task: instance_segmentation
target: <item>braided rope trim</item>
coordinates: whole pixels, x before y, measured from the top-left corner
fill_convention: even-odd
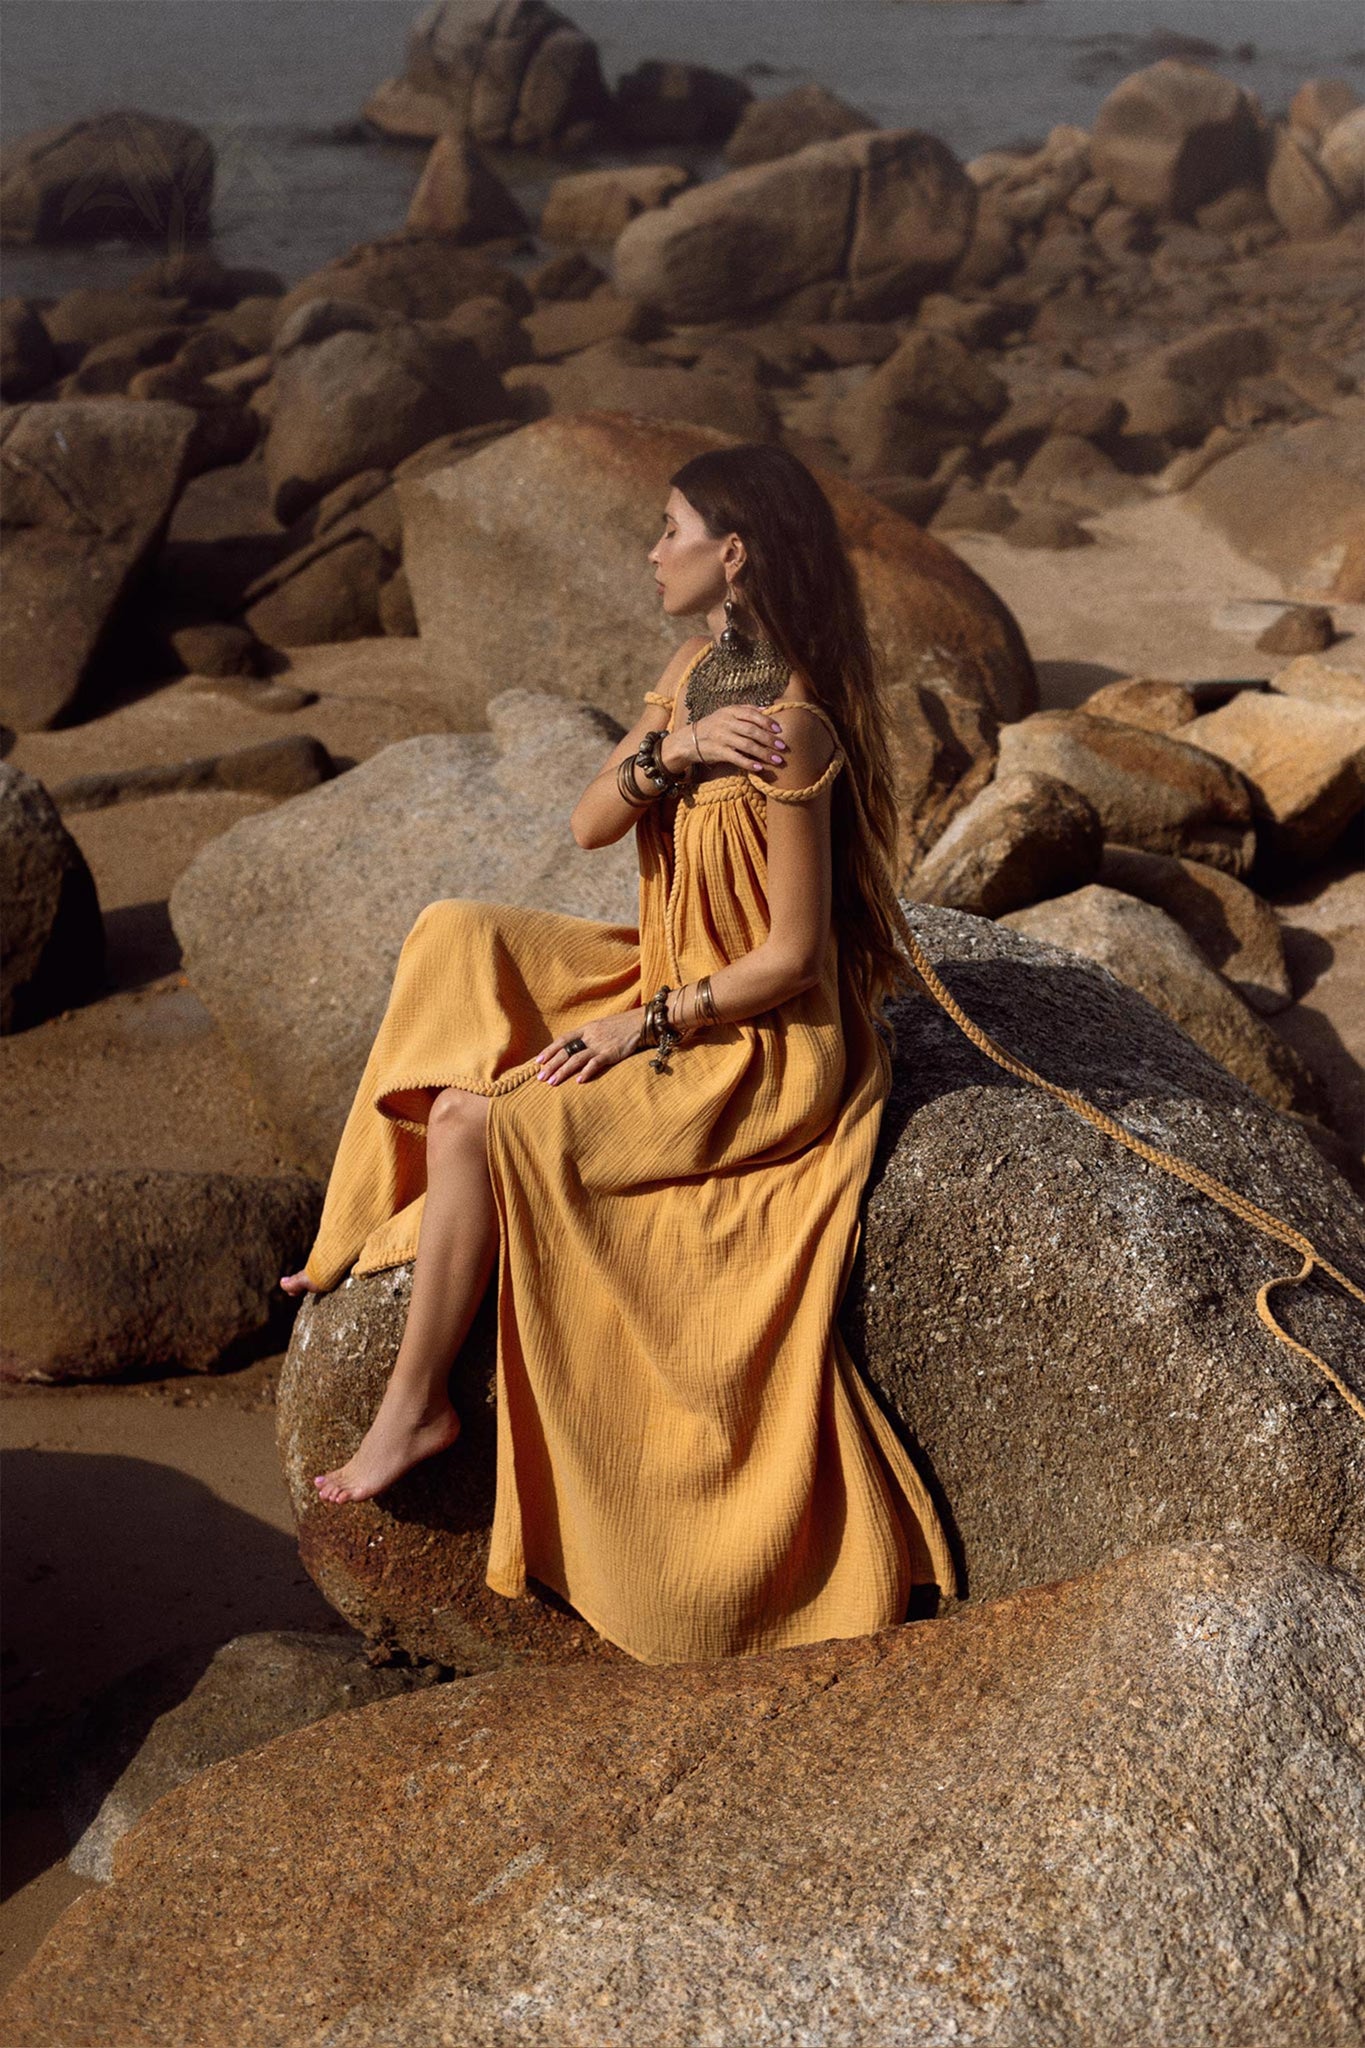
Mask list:
[[[1324,1258],[1306,1235],[1184,1159],[1147,1143],[1087,1100],[1052,1082],[1003,1050],[965,1013],[944,984],[912,932],[904,932],[912,962],[935,1001],[980,1051],[1010,1074],[1044,1092],[1144,1160],[1200,1192],[1246,1224],[1300,1254],[1303,1263],[1298,1274],[1272,1276],[1257,1291],[1256,1308],[1260,1320],[1278,1340],[1316,1366],[1357,1416],[1365,1422],[1365,1403],[1321,1357],[1282,1328],[1268,1304],[1274,1288],[1302,1284],[1316,1268],[1336,1282],[1349,1295],[1365,1306],[1365,1290]]]

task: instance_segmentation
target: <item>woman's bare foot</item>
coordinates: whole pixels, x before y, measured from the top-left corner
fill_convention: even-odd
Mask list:
[[[355,1454],[342,1466],[313,1479],[320,1498],[333,1503],[361,1500],[377,1494],[417,1463],[452,1445],[460,1433],[461,1421],[447,1398],[434,1407],[426,1405],[415,1411],[409,1400],[394,1396],[391,1381],[373,1421]]]
[[[321,1291],[308,1279],[306,1267],[295,1273],[281,1276],[279,1285],[286,1294],[297,1295],[308,1293],[317,1293]]]

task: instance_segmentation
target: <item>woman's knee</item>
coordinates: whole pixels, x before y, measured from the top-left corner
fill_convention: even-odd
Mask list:
[[[440,1090],[433,1099],[427,1119],[428,1143],[476,1145],[482,1150],[489,1109],[488,1098],[457,1087],[448,1087]]]

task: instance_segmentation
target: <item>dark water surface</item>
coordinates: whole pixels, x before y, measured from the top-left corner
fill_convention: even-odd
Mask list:
[[[103,108],[137,107],[194,121],[208,132],[217,150],[216,248],[227,262],[268,265],[291,283],[353,242],[400,227],[422,161],[420,148],[337,138],[379,81],[399,71],[416,0],[4,0],[0,7],[0,133],[6,138]],[[1218,46],[1221,66],[1278,110],[1305,76],[1340,74],[1365,94],[1365,18],[1359,0],[1035,0],[1029,5],[919,4],[910,0],[564,0],[564,10],[598,40],[609,79],[648,56],[684,57],[745,74],[762,95],[815,78],[887,126],[921,126],[944,137],[963,157],[1066,121],[1088,126],[1111,84],[1155,54],[1149,38],[1172,29]],[[145,264],[149,254],[108,244],[96,250],[3,252],[0,271],[6,293],[54,294],[84,283],[117,283]],[[534,209],[548,180],[545,165],[507,160],[500,167]]]

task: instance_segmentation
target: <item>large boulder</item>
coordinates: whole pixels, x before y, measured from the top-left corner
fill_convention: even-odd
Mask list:
[[[558,179],[550,188],[541,218],[540,233],[546,243],[613,243],[630,221],[642,212],[665,204],[691,181],[688,172],[677,166],[653,163],[580,172]]]
[[[114,237],[150,244],[199,239],[210,233],[215,168],[213,144],[199,128],[180,120],[135,109],[119,109],[63,122],[14,140],[0,156],[0,241],[11,244],[96,243]]]
[[[950,333],[931,330],[912,332],[874,372],[843,399],[835,414],[835,433],[856,474],[867,476],[903,474],[929,475],[946,449],[975,440],[1006,408],[1009,393],[1004,383]]]
[[[1155,905],[1176,920],[1207,959],[1258,1013],[1275,1014],[1293,1001],[1279,919],[1268,903],[1235,877],[1202,862],[1156,854],[1111,844],[1104,848],[1097,879],[1106,887]]]
[[[1357,107],[1336,121],[1322,138],[1318,158],[1344,209],[1353,213],[1365,205],[1365,107]]]
[[[767,393],[754,383],[728,374],[715,375],[660,362],[640,362],[629,344],[603,342],[559,363],[519,366],[506,373],[505,385],[526,420],[557,414],[574,416],[597,409],[649,421],[689,424],[750,442],[776,440],[780,429],[779,415]],[[572,306],[573,315],[598,303],[589,301]]]
[[[50,727],[72,706],[134,581],[160,540],[191,465],[197,416],[187,405],[114,397],[79,401],[28,402],[0,413],[0,462],[4,497],[3,560],[0,578],[0,627],[6,646],[0,717],[19,732]]]
[[[1365,536],[1365,420],[1334,416],[1263,433],[1214,464],[1191,486],[1187,502],[1240,552],[1283,578],[1288,585],[1327,591],[1340,570],[1351,544]]]
[[[316,301],[297,309],[277,336],[271,414],[264,455],[275,515],[288,524],[335,486],[365,470],[392,467],[441,435],[506,418],[509,408],[506,392],[474,343],[429,321],[415,322],[347,301]]]
[[[46,1381],[115,1379],[132,1371],[203,1372],[240,1361],[246,1347],[266,1333],[280,1337],[284,1302],[276,1284],[282,1264],[304,1252],[321,1216],[321,1188],[301,1173],[272,1177],[149,1169],[81,1172],[35,1171],[11,1174],[0,1180],[0,1215],[6,1247],[5,1313],[0,1368],[6,1378]]]
[[[522,239],[531,226],[519,203],[462,130],[452,128],[442,132],[431,149],[410,203],[405,222],[407,231],[440,235],[458,243],[477,243],[506,238]]]
[[[1188,742],[1229,763],[1246,781],[1272,857],[1295,866],[1311,866],[1325,857],[1365,810],[1365,701],[1354,707],[1339,703],[1312,701],[1275,692],[1243,691],[1220,708],[1202,715],[1182,731]]]
[[[1091,135],[1090,155],[1094,174],[1107,180],[1118,201],[1150,216],[1192,217],[1196,209],[1234,186],[1260,184],[1259,132],[1253,103],[1239,85],[1202,66],[1169,57],[1124,79],[1101,105]]]
[[[711,1666],[496,1672],[335,1715],[204,1773],[159,1802],[118,1848],[115,1881],[76,1900],[10,1989],[0,2023],[13,2042],[239,2043],[248,2048],[534,2044],[837,2043],[842,2048],[950,2040],[991,2048],[1100,2042],[1350,2043],[1365,1982],[1359,1935],[1365,1781],[1357,1721],[1365,1676],[1365,1594],[1356,1582],[1274,1544],[1234,1541],[1140,1549],[1097,1571],[943,1620]]]
[[[251,1077],[254,1093],[295,1160],[325,1176],[384,1007],[403,940],[424,905],[452,895],[516,904],[630,924],[638,914],[638,874],[633,840],[590,852],[576,847],[567,824],[573,800],[600,768],[622,728],[590,708],[513,689],[486,707],[491,732],[427,734],[394,744],[332,782],[238,824],[203,848],[174,886],[169,911],[190,980]],[[376,858],[377,832],[386,851]]]
[[[864,1237],[840,1318],[846,1340],[920,1454],[959,1547],[959,1575],[978,1598],[1093,1566],[1132,1544],[1230,1532],[1273,1535],[1355,1570],[1365,1563],[1365,1430],[1306,1362],[1275,1342],[1255,1316],[1256,1286],[1298,1260],[1039,1092],[1003,1077],[934,1003],[920,997],[896,1005],[897,1060],[867,1201]],[[484,1586],[496,1448],[490,1400],[495,1329],[490,1297],[456,1361],[451,1394],[465,1424],[459,1443],[376,1499],[333,1510],[318,1500],[311,1476],[345,1458],[368,1426],[402,1336],[411,1267],[348,1278],[301,1308],[278,1392],[279,1441],[306,1566],[327,1597],[366,1635],[464,1669],[512,1657],[605,1655],[598,1638],[548,1598],[508,1602]],[[1365,1213],[1305,1136],[1100,965],[979,918],[908,904],[912,927],[965,1011],[1013,1054],[1309,1233],[1334,1264],[1365,1278]],[[1349,1374],[1360,1357],[1362,1312],[1318,1289],[1282,1310],[1296,1333]]]
[[[94,880],[87,863],[43,784],[10,763],[0,760],[0,915],[3,919],[4,943],[0,958],[0,1034],[22,1029],[92,996],[103,985],[105,957],[104,928]]]
[[[723,150],[726,161],[735,169],[772,161],[816,143],[831,141],[876,127],[876,123],[817,83],[810,83],[773,97],[749,101]]]
[[[699,64],[682,61],[647,60],[617,80],[613,120],[624,142],[637,147],[725,142],[753,97],[747,85],[740,79]]]
[[[1103,845],[1100,823],[1088,801],[1069,785],[1030,773],[994,779],[957,815],[907,882],[906,894],[915,900],[993,917],[1088,883],[1097,870]]]
[[[1087,798],[1100,818],[1106,840],[1153,852],[1193,858],[1240,877],[1249,871],[1256,851],[1251,794],[1237,769],[1171,734],[1137,728],[1083,711],[1044,711],[1001,731],[999,773],[1035,772],[1069,784]]]
[[[1278,224],[1290,237],[1309,238],[1329,235],[1342,219],[1342,201],[1310,142],[1291,128],[1278,130],[1266,179],[1266,198]]]
[[[777,161],[737,171],[684,192],[665,209],[643,213],[625,229],[616,246],[616,280],[623,293],[656,304],[672,322],[695,322],[741,317],[820,286],[824,304],[806,310],[821,317],[887,317],[908,311],[927,288],[949,275],[968,243],[976,204],[975,188],[950,150],[937,138],[914,131],[864,131],[833,142],[813,144]]]
[[[399,231],[356,245],[297,283],[276,301],[275,330],[280,330],[299,306],[319,299],[358,302],[414,320],[440,320],[469,298],[490,296],[504,300],[517,314],[530,310],[531,295],[520,278],[485,254],[458,245],[440,234]]]
[[[541,150],[584,145],[596,136],[610,107],[594,43],[545,0],[503,0],[488,12],[475,0],[435,0],[417,18],[409,32],[405,80],[408,91],[444,103],[452,119],[480,145]]]
[[[889,744],[899,812],[898,871],[901,879],[911,874],[957,816],[991,780],[997,755],[998,721],[988,706],[952,691],[914,682],[892,682],[886,686]]]
[[[1276,1108],[1309,1115],[1321,1106],[1319,1092],[1300,1059],[1251,1009],[1209,962],[1182,927],[1165,910],[1105,885],[1092,884],[1009,913],[1005,920],[1012,928],[1100,963],[1180,1027],[1192,1040]]]
[[[0,300],[0,399],[12,403],[26,398],[52,380],[58,373],[58,362],[50,334],[37,309],[26,298],[6,297]]]
[[[199,1646],[165,1654],[117,1679],[82,1707],[63,1732],[59,1778],[63,1819],[72,1847],[66,1862],[77,1873],[106,1883],[112,1878],[114,1846],[159,1798],[224,1758],[239,1755],[291,1730],[411,1689],[416,1674],[409,1667],[371,1665],[353,1635],[298,1630],[263,1631],[238,1635],[209,1652]]]
[[[724,436],[695,427],[602,414],[545,419],[498,441],[458,467],[397,485],[404,519],[405,562],[424,643],[448,681],[451,705],[464,726],[481,724],[488,699],[506,686],[542,690],[597,703],[628,727],[638,717],[641,693],[667,664],[679,635],[660,612],[644,554],[656,530],[669,475],[698,451],[727,444]],[[954,555],[905,519],[840,479],[822,475],[851,552],[889,679],[949,690],[1006,718],[1018,718],[1037,702],[1033,670],[1018,627],[995,593]]]

